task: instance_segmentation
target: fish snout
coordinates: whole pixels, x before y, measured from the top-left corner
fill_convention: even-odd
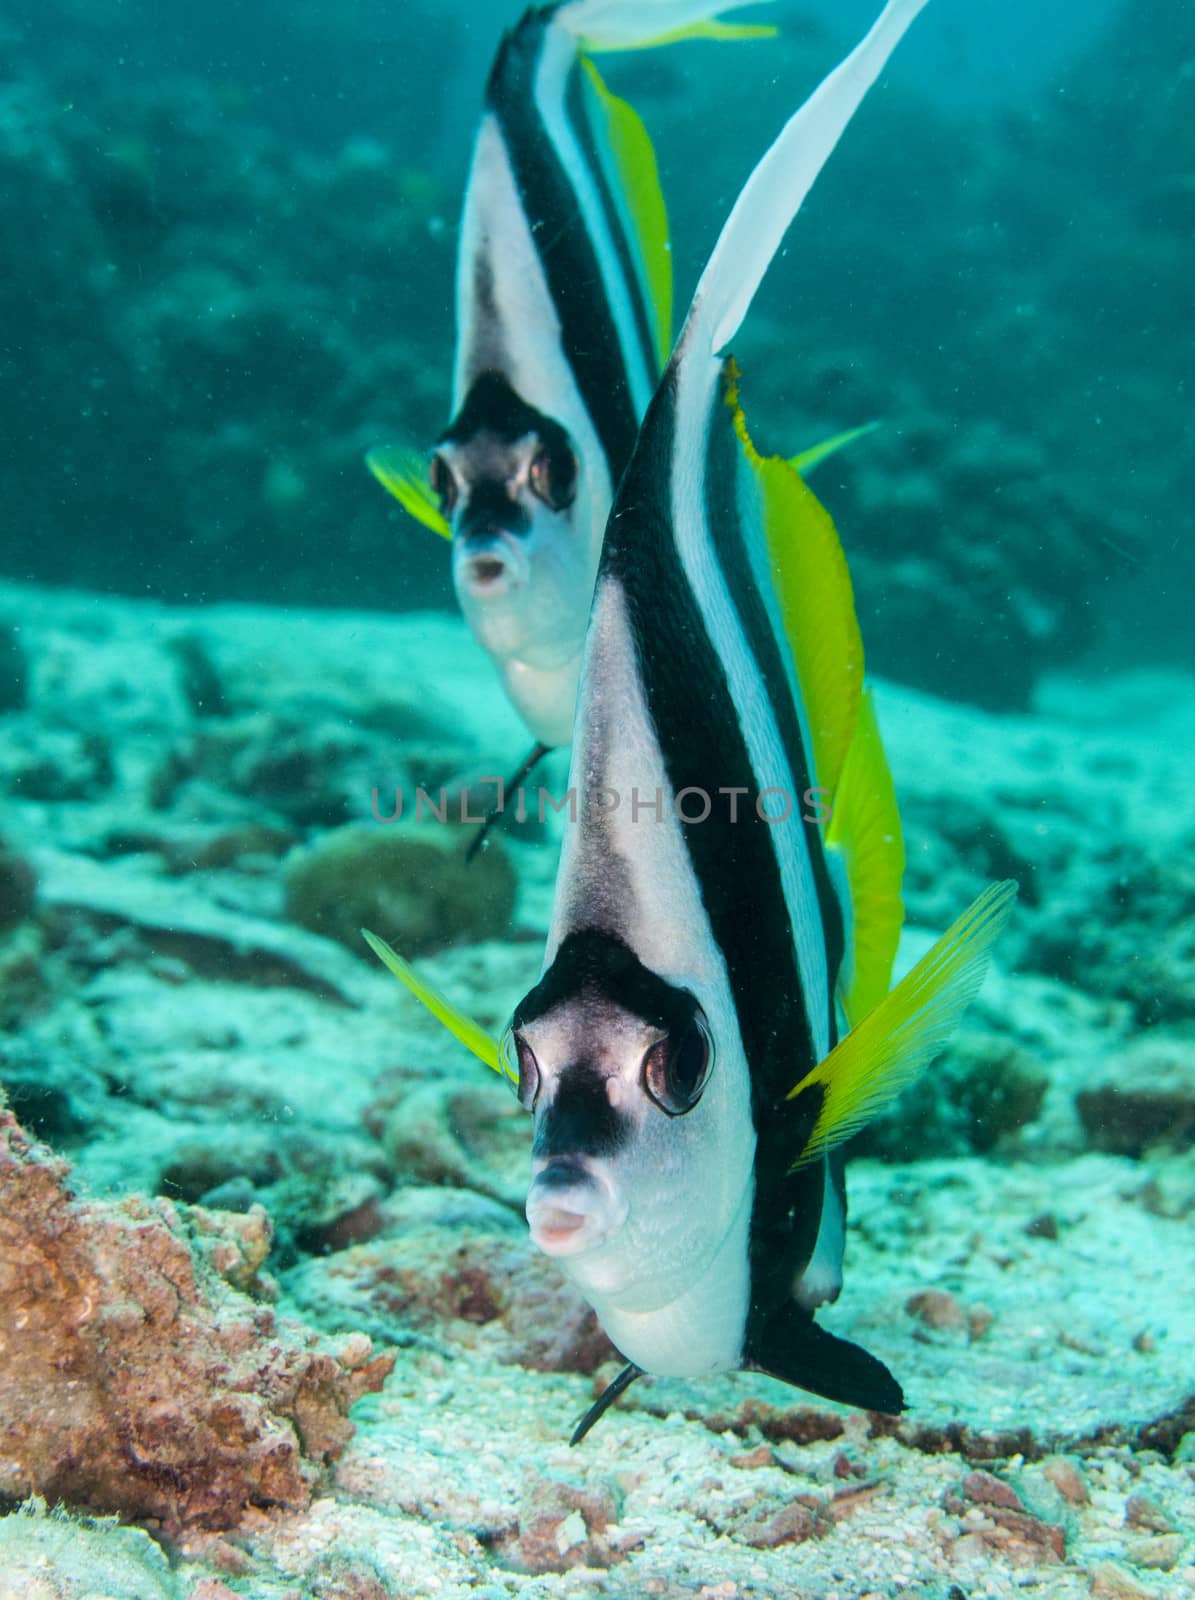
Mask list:
[[[525,581],[527,574],[526,557],[508,530],[492,525],[486,525],[457,536],[454,554],[458,582],[478,598],[487,598]]]
[[[626,1204],[618,1200],[607,1178],[589,1162],[574,1158],[552,1158],[543,1163],[537,1162],[526,1206],[526,1213],[533,1243],[546,1254],[559,1257],[576,1255],[601,1243],[621,1226],[626,1216]]]

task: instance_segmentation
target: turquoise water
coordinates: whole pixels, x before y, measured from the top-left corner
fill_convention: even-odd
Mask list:
[[[760,1377],[643,1381],[574,1453],[567,1436],[618,1366],[594,1315],[526,1237],[529,1128],[511,1097],[373,964],[356,931],[374,926],[490,1033],[540,975],[563,820],[506,818],[478,862],[465,865],[468,827],[382,825],[389,795],[422,789],[474,814],[529,741],[457,611],[446,544],[405,516],[363,465],[379,444],[429,451],[451,416],[457,222],[486,70],[515,5],[428,0],[175,8],[140,0],[9,0],[0,18],[0,1597],[349,1600],[445,1595],[748,1597],[1189,1595],[1193,1591],[1195,972],[1191,307],[1195,100],[1185,4],[930,5],[830,161],[734,343],[753,434],[784,455],[849,427],[879,425],[816,469],[846,554],[906,835],[904,972],[988,881],[1017,878],[1021,897],[984,990],[938,1064],[852,1146],[845,1292],[826,1324],[882,1355],[909,1393],[902,1421],[849,1412]],[[872,14],[869,5],[775,3],[776,39],[600,58],[653,137],[670,217],[678,314],[755,159]],[[555,795],[569,781],[559,752],[540,775]]]

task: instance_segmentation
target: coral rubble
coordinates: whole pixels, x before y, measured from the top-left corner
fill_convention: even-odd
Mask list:
[[[33,1493],[93,1509],[152,1519],[167,1532],[235,1526],[249,1505],[303,1507],[352,1434],[347,1412],[358,1396],[379,1388],[394,1357],[373,1354],[368,1338],[349,1339],[334,1353],[244,1294],[269,1250],[269,1227],[261,1210],[242,1217],[187,1209],[165,1200],[77,1201],[66,1188],[67,1166],[31,1142],[8,1110],[0,1111],[0,1437],[0,1495],[20,1499]]]

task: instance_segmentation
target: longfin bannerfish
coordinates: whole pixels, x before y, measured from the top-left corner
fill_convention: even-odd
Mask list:
[[[831,519],[788,461],[761,457],[750,440],[734,362],[724,358],[781,239],[861,100],[925,0],[889,0],[872,30],[787,124],[742,190],[705,270],[614,500],[600,561],[580,683],[569,784],[623,798],[620,806],[583,807],[565,835],[542,978],[517,1006],[501,1045],[486,1038],[483,1059],[513,1079],[534,1120],[532,1182],[526,1207],[533,1238],[584,1292],[628,1366],[573,1434],[575,1441],[639,1371],[690,1378],[733,1369],[759,1370],[831,1399],[890,1413],[904,1408],[901,1387],[880,1359],[817,1325],[815,1309],[839,1293],[846,1230],[842,1143],[930,1062],[979,985],[1016,893],[1009,882],[989,887],[894,988],[890,977],[902,921],[903,846],[892,783],[864,677],[864,658],[846,562]],[[433,996],[436,1014],[468,1044],[473,1024]],[[826,827],[799,802],[814,791],[829,799]],[[636,817],[632,796],[657,806]]]
[[[564,5],[533,7],[503,38],[490,73],[461,218],[456,287],[457,335],[451,421],[437,443],[429,482],[424,457],[406,447],[381,447],[366,458],[376,477],[419,522],[452,541],[453,583],[470,629],[494,662],[510,700],[537,741],[548,748],[569,742],[577,681],[594,576],[614,487],[624,470],[672,342],[672,275],[668,223],[651,140],[635,110],[608,89],[591,57],[594,52],[647,47],[685,37],[752,38],[775,29],[715,21],[748,0],[572,0]]]

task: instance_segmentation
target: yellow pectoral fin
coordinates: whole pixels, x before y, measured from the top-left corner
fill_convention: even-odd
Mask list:
[[[1009,918],[1017,890],[1016,882],[1008,880],[989,886],[886,997],[788,1094],[790,1101],[806,1094],[819,1095],[821,1102],[811,1134],[793,1165],[802,1166],[849,1138],[889,1104],[937,1056],[984,978],[993,944]]]
[[[820,463],[858,439],[871,433],[880,425],[876,420],[837,434],[789,458],[790,465],[803,477],[815,469]]]
[[[592,53],[608,53],[662,47],[675,43],[693,40],[738,41],[777,37],[779,30],[774,24],[730,24],[712,18],[668,31],[647,39],[638,40],[630,44],[620,43],[614,44],[586,41],[586,48]]]
[[[362,935],[375,954],[390,971],[437,1019],[453,1035],[492,1070],[506,1077],[498,1043],[484,1028],[453,1005],[436,989],[416,973],[414,969],[383,940],[366,929],[361,929]]]
[[[452,539],[451,527],[440,510],[434,493],[427,481],[425,460],[418,452],[403,446],[382,446],[369,451],[366,456],[366,464],[375,477],[400,503],[409,514],[427,528],[446,539]]]

